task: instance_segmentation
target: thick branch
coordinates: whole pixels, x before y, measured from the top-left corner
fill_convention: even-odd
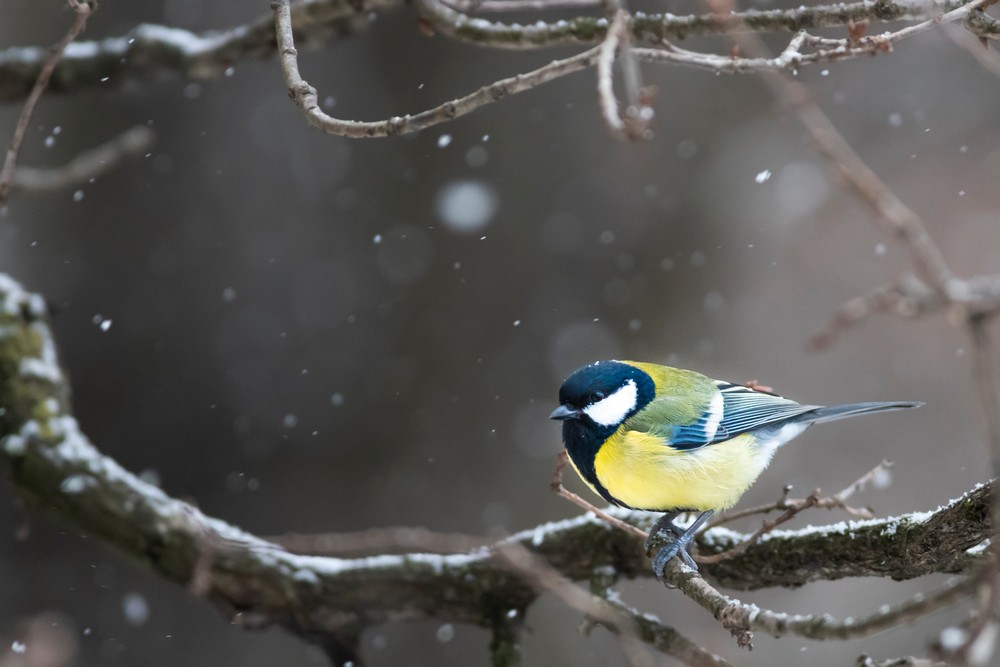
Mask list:
[[[983,485],[931,513],[915,513],[893,518],[842,522],[831,525],[792,531],[773,531],[736,558],[719,562],[707,569],[710,577],[722,585],[737,589],[758,588],[757,582],[746,577],[746,568],[754,571],[767,586],[798,586],[812,581],[857,576],[887,576],[897,580],[909,579],[934,572],[961,572],[967,570],[966,552],[991,536],[990,508],[992,500],[992,486]],[[704,540],[706,547],[716,553],[726,551],[746,538],[719,528],[706,533]],[[729,568],[737,562],[735,572]],[[820,561],[814,560],[822,552]]]
[[[335,638],[346,656],[358,632],[369,625],[407,619],[432,618],[508,629],[535,598],[537,591],[485,549],[466,554],[438,555],[417,553],[350,559],[296,555],[219,520],[135,477],[92,446],[69,411],[68,388],[46,320],[45,302],[0,273],[0,463],[19,492],[76,526],[93,534],[143,566],[227,608],[239,622],[250,625],[280,624],[309,637]],[[900,579],[931,573],[965,571],[977,558],[966,552],[989,533],[990,486],[981,486],[938,510],[888,519],[841,523],[821,529],[776,531],[735,558],[704,569],[710,577],[735,588],[791,585],[846,576],[889,576]],[[651,575],[639,539],[586,515],[574,519],[542,526],[510,536],[569,579],[589,580],[598,567],[625,578]],[[718,527],[707,534],[704,548],[724,550],[746,537]],[[649,515],[622,513],[633,522],[649,522]]]

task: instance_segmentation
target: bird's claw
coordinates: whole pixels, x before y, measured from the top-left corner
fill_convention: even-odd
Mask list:
[[[680,557],[683,563],[694,571],[698,573],[698,565],[687,551],[701,525],[714,513],[710,510],[705,512],[687,529],[681,530],[672,523],[673,515],[667,514],[660,518],[652,528],[644,544],[647,555],[651,555],[655,544],[664,543],[652,558],[652,568],[654,573],[663,584],[669,587],[671,583],[666,579],[664,571],[667,564],[675,556]]]
[[[660,548],[652,559],[652,569],[657,578],[665,585],[670,585],[664,573],[667,563],[676,556],[681,558],[682,562],[697,573],[698,569],[697,565],[687,550],[693,538],[693,533],[684,533],[668,536],[666,530],[658,534],[669,540]]]

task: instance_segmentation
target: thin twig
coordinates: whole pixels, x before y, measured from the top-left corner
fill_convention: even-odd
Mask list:
[[[6,204],[15,170],[17,160],[29,123],[39,99],[47,87],[53,71],[63,54],[67,45],[73,41],[85,28],[90,15],[97,9],[96,0],[67,0],[69,5],[75,11],[74,21],[62,39],[52,47],[49,57],[42,68],[26,101],[16,124],[12,139],[7,151],[4,163],[0,171],[0,207]]]
[[[885,459],[863,475],[850,485],[832,496],[836,505],[849,513],[855,513],[857,510],[846,505],[846,500],[856,493],[863,491],[870,483],[879,479],[880,477],[885,478],[889,471],[894,465],[892,461]],[[872,518],[869,510],[869,516],[861,518]]]
[[[562,474],[569,460],[566,450],[561,450],[557,456],[555,468],[550,485],[557,494],[596,516],[610,525],[631,534],[644,540],[648,537],[648,533],[633,525],[615,517],[598,508],[573,492],[565,488],[562,483]]]
[[[926,284],[911,274],[906,274],[897,281],[876,287],[867,293],[849,300],[839,307],[834,313],[829,323],[810,337],[808,347],[815,351],[827,348],[843,333],[876,313],[891,312],[901,317],[912,318],[942,308],[949,302],[937,292],[928,288]]]
[[[600,47],[597,62],[597,89],[599,105],[603,119],[609,130],[615,137],[627,137],[626,126],[619,113],[619,104],[614,91],[612,70],[615,58],[627,29],[628,15],[620,8],[614,15],[609,28]]]
[[[775,511],[784,511],[795,504],[803,501],[803,499],[792,499],[788,497],[793,489],[792,485],[785,485],[782,490],[781,497],[776,501],[720,514],[712,518],[706,525],[706,530],[717,526],[724,525],[743,518],[759,514],[766,514]]]
[[[839,492],[831,496],[820,497],[812,505],[818,508],[829,509],[841,509],[852,516],[863,519],[873,519],[874,515],[868,508],[859,508],[847,505],[846,501],[851,495],[864,489],[866,485],[879,475],[884,473],[894,464],[890,461],[884,460]],[[784,511],[803,503],[808,499],[788,498],[793,486],[787,485],[783,489],[781,497],[773,502],[726,513],[715,518],[706,525],[706,530],[710,528],[725,524],[752,515],[769,513],[773,511]]]
[[[113,169],[124,159],[145,155],[154,143],[156,135],[154,131],[148,127],[139,125],[127,130],[110,140],[94,148],[81,152],[65,165],[54,168],[42,168],[19,166],[14,175],[11,187],[36,192],[45,192],[76,187],[87,183],[93,179]]]
[[[625,101],[624,116],[622,120],[625,130],[624,137],[631,140],[650,140],[653,136],[651,125],[654,115],[654,110],[650,102],[651,97],[650,90],[643,85],[638,56],[634,52],[630,24],[632,17],[625,9],[623,0],[604,0],[612,19],[612,26],[609,30],[606,41],[614,31],[618,39],[617,58],[621,70]]]
[[[637,638],[637,627],[632,617],[599,598],[579,588],[540,558],[517,543],[500,543],[494,552],[500,562],[516,572],[538,591],[551,593],[570,608],[578,610],[595,621],[608,627],[616,638],[629,663],[635,667],[650,666],[654,664],[651,658],[644,650]]]
[[[544,83],[591,66],[597,59],[601,47],[596,47],[566,59],[555,61],[529,72],[494,82],[470,94],[416,114],[395,117],[382,121],[350,121],[335,118],[325,113],[319,106],[317,91],[302,78],[299,72],[288,0],[278,0],[272,4],[279,47],[279,57],[289,95],[304,113],[310,124],[328,133],[353,138],[386,137],[415,132],[455,119],[502,98],[529,90]]]
[[[983,37],[977,37],[970,26],[971,16],[986,16],[992,21],[996,21],[983,12],[974,12],[966,22],[962,29],[952,26],[947,27],[944,32],[954,43],[964,50],[985,69],[996,76],[1000,76],[1000,57],[997,56],[997,52],[988,48],[989,42]]]
[[[721,553],[710,555],[700,555],[693,557],[698,563],[712,564],[735,558],[743,553],[764,535],[772,531],[781,524],[785,523],[807,509],[816,505],[819,499],[819,489],[816,489],[801,502],[787,509],[782,515],[771,521],[764,521],[760,527],[743,542]]]
[[[464,96],[412,115],[397,116],[381,121],[353,121],[331,117],[320,108],[317,90],[306,82],[299,73],[288,0],[278,0],[272,4],[281,66],[289,94],[311,124],[328,133],[353,138],[376,138],[416,132],[457,118],[505,97],[529,90],[563,76],[597,64],[600,107],[606,123],[614,134],[631,138],[648,138],[652,113],[648,92],[638,84],[637,60],[658,61],[707,68],[722,72],[755,72],[789,68],[807,63],[884,52],[895,42],[930,29],[936,23],[927,21],[890,34],[864,38],[854,45],[845,40],[818,38],[799,31],[780,58],[739,58],[698,53],[679,49],[663,41],[667,33],[659,34],[661,49],[641,49],[628,47],[634,33],[648,38],[650,16],[639,19],[619,10],[607,27],[589,25],[580,32],[603,39],[598,46],[566,59],[555,61],[526,73],[496,81]],[[566,28],[567,22],[529,26],[507,26],[470,18],[434,0],[417,0],[418,10],[434,29],[452,36],[499,47],[518,47],[552,45],[566,41],[586,41],[578,38],[563,39],[553,34]],[[623,119],[613,90],[612,63],[619,52],[627,55],[623,62],[629,103]],[[968,15],[968,8],[987,0],[976,0],[969,5],[959,6],[940,20],[957,21]],[[705,17],[689,17],[684,33],[697,32],[696,27],[709,20]],[[827,25],[810,14],[809,20],[801,16],[796,19],[800,25]],[[801,52],[802,45],[824,45],[808,55]],[[758,26],[762,19],[762,13],[742,17]],[[840,17],[854,9],[839,7]],[[665,24],[671,24],[677,17],[662,17]],[[463,33],[463,25],[474,34],[474,38]],[[727,24],[741,17],[732,15],[727,18]]]
[[[976,588],[976,577],[952,580],[932,592],[918,594],[908,600],[864,617],[838,620],[828,615],[790,615],[747,604],[721,593],[700,576],[673,559],[666,564],[665,575],[670,582],[708,611],[735,635],[742,647],[750,644],[754,630],[777,636],[794,635],[817,639],[848,640],[862,638],[911,621],[967,598]]]

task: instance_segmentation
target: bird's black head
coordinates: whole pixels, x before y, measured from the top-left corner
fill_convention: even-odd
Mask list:
[[[594,489],[609,502],[623,506],[628,506],[613,496],[598,479],[595,467],[595,456],[605,442],[623,422],[647,405],[655,397],[655,386],[651,376],[631,364],[615,361],[600,361],[576,370],[562,384],[559,394],[560,406],[549,416],[562,422],[563,440],[567,451],[577,470]]]
[[[651,377],[638,367],[620,361],[600,361],[581,368],[572,373],[562,384],[559,394],[560,406],[551,414],[551,418],[564,421],[564,435],[569,435],[570,430],[582,428],[591,432],[602,440],[608,437],[621,423],[647,405],[655,397],[655,386]]]

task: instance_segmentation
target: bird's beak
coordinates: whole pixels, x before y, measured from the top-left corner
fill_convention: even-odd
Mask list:
[[[564,404],[554,410],[550,415],[550,419],[558,420],[562,421],[579,418],[581,411],[577,409],[572,408]]]

